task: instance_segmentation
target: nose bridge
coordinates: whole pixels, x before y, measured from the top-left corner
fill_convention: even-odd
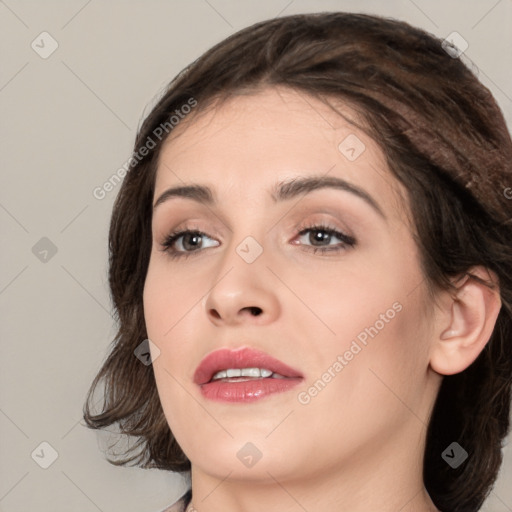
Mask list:
[[[205,304],[206,313],[213,321],[230,323],[240,321],[247,315],[259,316],[269,319],[277,314],[278,302],[268,278],[270,274],[266,268],[267,258],[263,245],[254,235],[249,235],[247,229],[244,234],[240,235],[240,228],[235,228],[231,233],[231,238],[220,263],[211,287],[206,297]],[[263,233],[260,229],[257,233]],[[260,240],[263,235],[259,234]]]
[[[265,264],[266,257],[263,245],[253,235],[237,236],[234,230],[232,237],[226,250],[221,257],[221,260],[212,290],[216,288],[219,290],[224,287],[234,287],[232,294],[236,290],[238,294],[243,291],[247,291],[252,287],[264,283],[263,274],[265,270]]]
[[[265,205],[248,197],[246,197],[243,201],[239,201],[237,211],[241,212],[234,219],[231,226],[228,245],[224,257],[223,265],[233,265],[237,266],[243,264],[248,267],[243,270],[249,271],[260,266],[254,264],[263,261],[264,250],[263,244],[269,230],[264,218]],[[243,197],[240,193],[238,197]]]

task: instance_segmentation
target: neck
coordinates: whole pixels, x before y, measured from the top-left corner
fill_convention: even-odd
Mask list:
[[[304,471],[301,477],[293,477],[273,471],[272,467],[260,468],[259,473],[251,473],[251,479],[232,478],[229,471],[223,476],[208,474],[193,464],[191,473],[192,489],[192,501],[186,512],[259,512],[263,510],[271,512],[295,512],[319,510],[342,512],[397,512],[439,512],[431,500],[423,484],[422,467],[425,431],[422,427],[408,436],[401,432],[396,441],[385,446],[370,446],[365,450],[358,450],[335,467],[325,467],[316,472]],[[251,471],[256,471],[257,465]]]

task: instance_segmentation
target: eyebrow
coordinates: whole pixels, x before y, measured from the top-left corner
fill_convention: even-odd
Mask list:
[[[313,176],[311,177],[300,177],[287,181],[276,184],[271,191],[270,194],[274,202],[289,200],[294,198],[302,194],[307,194],[313,191],[325,188],[342,190],[353,194],[363,200],[369,205],[382,217],[386,220],[386,216],[376,200],[367,192],[363,189],[340,178],[336,177],[321,176],[319,177]],[[153,209],[172,198],[176,197],[187,198],[208,205],[214,205],[216,202],[214,195],[210,187],[204,185],[195,184],[189,185],[171,187],[163,192],[154,204]]]

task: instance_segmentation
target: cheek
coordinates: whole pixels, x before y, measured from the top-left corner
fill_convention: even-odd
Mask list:
[[[375,312],[388,313],[387,320],[369,322],[362,330],[352,318],[351,329],[360,335],[339,337],[337,342],[330,344],[329,350],[323,351],[322,361],[310,375],[306,384],[297,398],[300,405],[299,416],[306,422],[319,418],[317,428],[332,433],[332,450],[346,450],[347,439],[368,439],[387,434],[391,435],[418,410],[425,384],[424,379],[428,361],[425,350],[427,328],[422,327],[421,308],[412,301],[404,301],[401,308],[396,306],[392,313],[385,309],[378,309],[367,317],[375,319]],[[337,435],[341,428],[343,436]]]
[[[365,339],[370,339],[371,333],[380,332],[388,327],[399,314],[406,286],[400,272],[395,268],[396,262],[389,264],[383,260],[372,262],[361,257],[359,261],[352,261],[319,264],[314,270],[305,270],[298,273],[291,272],[283,276],[283,281],[287,282],[302,304],[292,297],[289,303],[291,312],[295,319],[290,326],[299,321],[310,335],[316,331],[323,344],[318,347],[330,347],[337,352],[347,350],[352,340],[358,337],[364,343]]]
[[[143,296],[144,316],[149,338],[164,350],[175,332],[179,330],[182,337],[189,324],[190,316],[196,314],[195,306],[207,289],[205,285],[201,286],[198,280],[178,272],[171,272],[165,262],[151,260],[145,282]],[[157,259],[162,258],[157,255]]]
[[[196,352],[198,348],[192,343],[196,338],[200,312],[200,306],[198,302],[207,289],[206,285],[202,286],[198,281],[178,273],[169,271],[164,262],[150,262],[147,274],[143,293],[144,315],[148,337],[158,348],[160,352],[159,356],[153,363],[157,385],[163,404],[176,397],[178,401],[184,392],[180,384],[186,382],[189,387],[195,369],[194,362],[197,358]],[[186,399],[186,392],[182,398]]]

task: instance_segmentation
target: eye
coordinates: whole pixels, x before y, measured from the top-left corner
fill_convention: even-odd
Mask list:
[[[204,239],[211,239],[204,233],[198,230],[192,230],[186,229],[180,231],[172,232],[167,236],[162,244],[162,250],[174,258],[183,257],[187,257],[194,253],[199,251],[204,248],[203,243]],[[216,246],[214,244],[205,247]]]
[[[314,253],[320,251],[321,253],[332,252],[338,252],[344,250],[349,247],[353,247],[356,243],[355,238],[328,226],[322,225],[314,225],[301,229],[299,240],[303,238],[312,245],[303,244],[305,243],[301,241],[301,245],[305,245],[306,248]],[[338,243],[332,244],[330,243],[338,239]]]
[[[353,237],[345,234],[336,229],[323,225],[314,225],[303,228],[299,232],[299,240],[304,237],[307,241],[300,241],[300,245],[303,245],[306,249],[315,253],[319,252],[324,253],[334,253],[339,252],[355,245],[357,241]],[[168,253],[171,258],[186,258],[195,254],[199,254],[201,249],[218,246],[219,244],[203,232],[195,229],[184,229],[168,234],[162,244],[162,251]],[[210,245],[204,245],[204,240],[211,240]],[[338,243],[330,244],[338,238]]]

